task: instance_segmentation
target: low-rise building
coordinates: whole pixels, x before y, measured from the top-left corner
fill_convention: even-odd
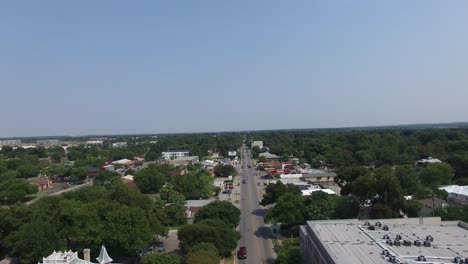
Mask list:
[[[333,186],[336,184],[335,181],[336,173],[332,172],[326,172],[314,170],[315,171],[305,172],[302,175],[305,181],[307,181],[311,183],[324,185],[329,186]]]
[[[61,142],[58,140],[53,139],[50,139],[46,140],[40,140],[36,141],[36,145],[39,146],[47,147],[60,146]]]
[[[280,158],[280,157],[275,154],[274,154],[267,152],[263,152],[265,153],[261,153],[260,152],[259,157],[263,157],[269,162],[278,162]]]
[[[415,162],[415,166],[425,166],[429,164],[439,163],[443,162],[441,160],[431,157],[426,158],[428,159],[422,159],[418,160]]]
[[[202,207],[210,203],[215,201],[215,199],[207,199],[205,200],[187,200],[185,205],[186,209],[186,215],[188,222],[189,223],[193,223],[194,218],[196,214],[200,209]]]
[[[449,200],[458,204],[468,204],[468,186],[450,185],[451,186],[447,186],[441,187],[438,189],[447,191]]]
[[[1,140],[0,143],[0,148],[6,146],[21,146],[21,140]]]
[[[112,143],[112,147],[115,148],[127,147],[127,142],[114,142],[116,143]]]
[[[199,157],[197,156],[184,156],[186,157],[181,157],[174,159],[170,161],[169,160],[169,164],[173,165],[174,166],[184,166],[191,165],[195,163],[199,162]]]
[[[188,151],[168,151],[166,152],[162,152],[162,159],[169,161],[170,160],[182,157],[190,156],[190,152]]]
[[[261,149],[264,147],[263,142],[264,141],[253,141],[251,145],[251,148],[255,148],[253,147],[257,146]]]
[[[60,251],[56,252],[54,251],[50,256],[42,258],[42,263],[39,262],[39,264],[92,264],[90,254],[90,249],[83,249],[83,259],[78,258],[78,252],[72,252],[71,250],[62,252]],[[112,263],[113,259],[109,257],[106,249],[103,245],[99,255],[96,259],[98,264],[107,264]]]
[[[355,263],[368,264],[409,263],[419,264],[428,263],[438,264],[459,263],[467,263],[468,251],[468,224],[457,221],[441,221],[440,217],[430,217],[428,218],[409,218],[387,219],[367,221],[354,219],[341,220],[309,221],[300,228],[301,253],[302,263],[307,264],[344,264]]]

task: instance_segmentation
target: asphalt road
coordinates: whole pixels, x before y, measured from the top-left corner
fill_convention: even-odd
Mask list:
[[[235,263],[248,264],[269,263],[273,263],[276,256],[273,250],[273,244],[270,238],[270,228],[264,224],[263,217],[266,211],[259,203],[261,199],[259,195],[257,184],[259,180],[253,168],[247,168],[249,164],[252,167],[252,162],[250,158],[250,153],[247,147],[243,146],[241,152],[243,157],[241,167],[245,167],[245,171],[241,169],[241,177],[240,181],[246,180],[245,184],[241,183],[240,206],[241,204],[241,219],[239,229],[241,236],[237,248],[245,246],[247,250],[247,258],[243,260],[237,259]]]

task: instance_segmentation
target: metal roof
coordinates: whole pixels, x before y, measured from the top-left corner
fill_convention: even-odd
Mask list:
[[[419,261],[416,263],[453,263],[454,257],[460,257],[464,258],[468,257],[468,225],[464,223],[454,221],[448,222],[442,222],[439,217],[423,218],[423,221],[428,224],[419,224],[420,218],[370,220],[370,225],[374,225],[378,222],[389,227],[388,232],[378,227],[374,230],[369,230],[364,221],[359,221],[355,219],[347,220],[313,221],[308,221],[307,225],[313,232],[320,241],[335,263],[380,263],[385,264],[390,263],[386,257],[382,254],[383,250],[387,250],[403,263],[412,263],[412,261],[416,261],[418,256],[425,256],[427,262]],[[428,235],[434,237],[430,247],[413,245],[415,240],[424,241]],[[397,235],[401,236],[402,246],[396,246],[387,244],[384,235],[388,235],[390,240],[394,241]],[[405,239],[411,242],[411,246],[406,246],[402,244]]]

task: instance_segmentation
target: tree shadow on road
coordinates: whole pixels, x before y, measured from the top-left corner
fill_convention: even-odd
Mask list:
[[[263,217],[267,212],[269,210],[265,209],[255,209],[257,210],[253,210],[252,213],[253,214],[257,216]]]
[[[263,226],[261,227],[259,227],[254,233],[255,236],[261,238],[266,239],[270,239],[271,237],[271,229],[269,227]]]

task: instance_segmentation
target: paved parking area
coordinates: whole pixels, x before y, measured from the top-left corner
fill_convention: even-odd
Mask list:
[[[164,238],[159,239],[162,244],[162,246],[166,248],[166,252],[171,252],[176,251],[179,247],[179,241],[177,237],[177,230],[169,230],[167,238],[163,237]]]

